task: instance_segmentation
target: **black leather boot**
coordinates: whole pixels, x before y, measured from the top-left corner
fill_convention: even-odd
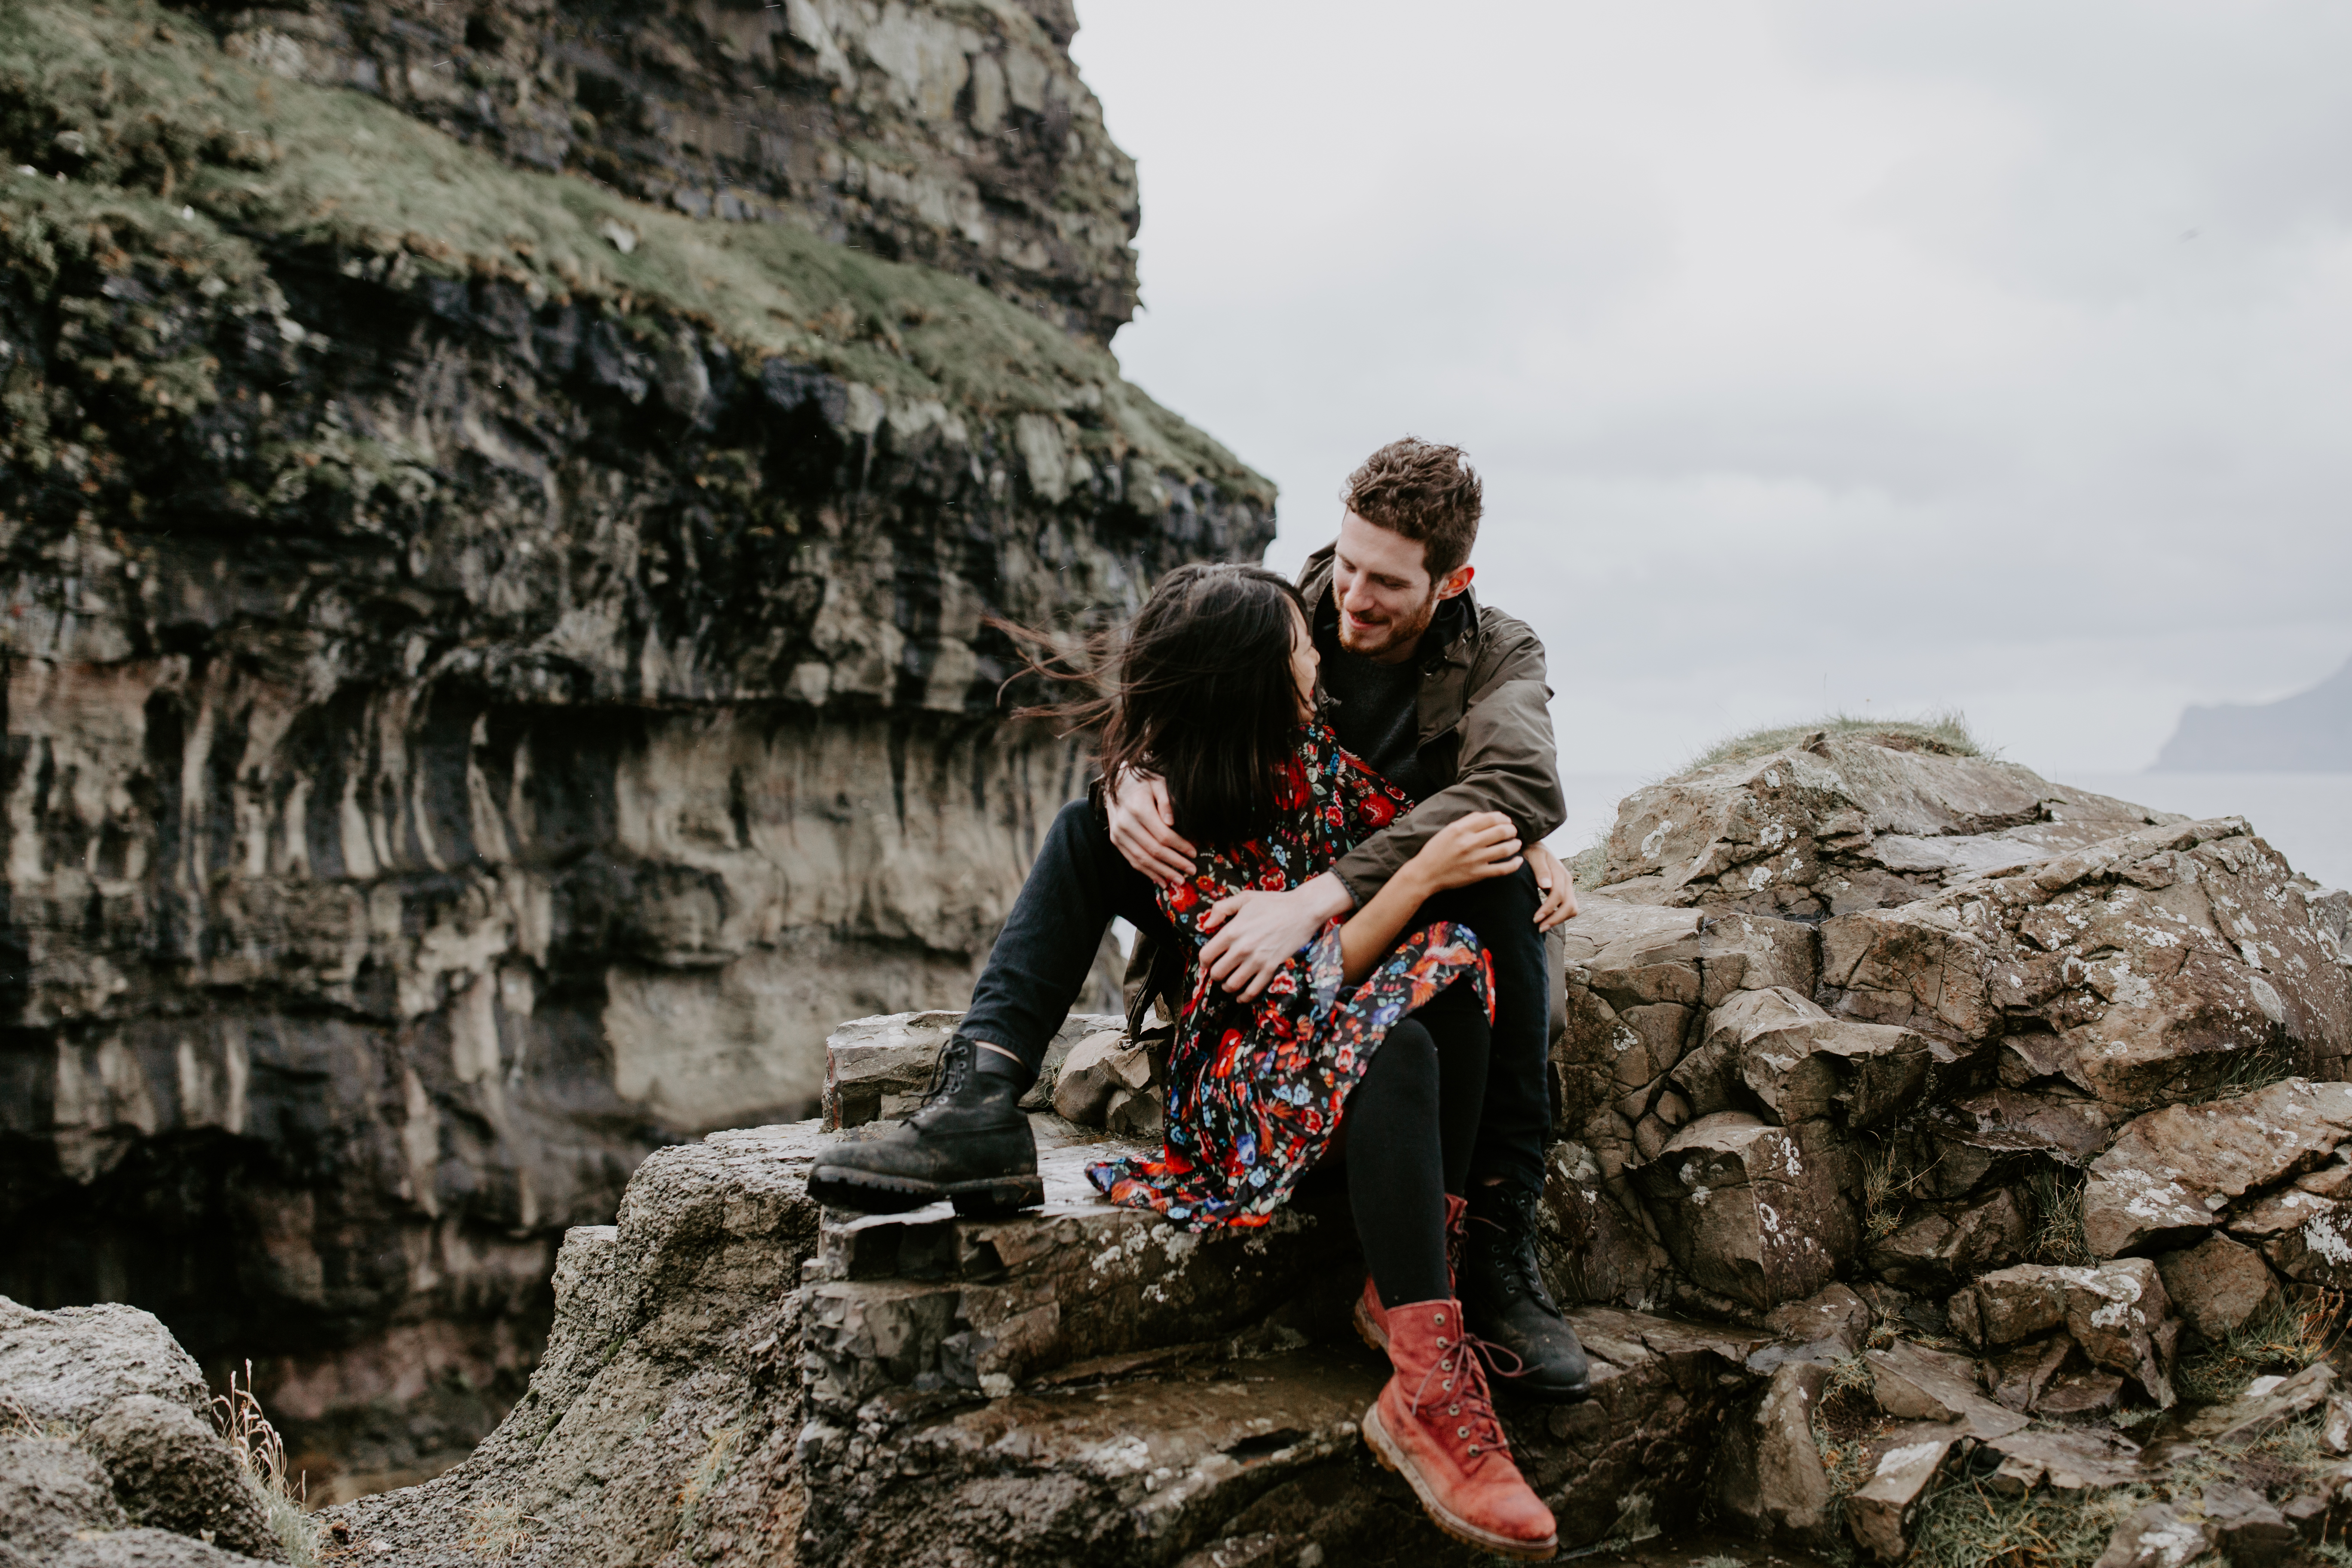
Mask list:
[[[1032,1128],[1017,1104],[1024,1088],[1012,1077],[978,1070],[979,1046],[958,1034],[943,1047],[930,1089],[915,1112],[904,1121],[846,1131],[819,1156],[806,1184],[812,1196],[828,1206],[873,1213],[905,1212],[948,1197],[960,1214],[981,1216],[1004,1215],[1045,1201]]]
[[[1589,1363],[1583,1349],[1549,1295],[1538,1265],[1536,1214],[1539,1194],[1507,1184],[1471,1186],[1465,1256],[1458,1286],[1469,1332],[1510,1353],[1494,1357],[1494,1389],[1557,1404],[1582,1399],[1589,1392]]]

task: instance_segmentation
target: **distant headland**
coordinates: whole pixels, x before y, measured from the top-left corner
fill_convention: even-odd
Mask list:
[[[2336,674],[2309,689],[2270,703],[2189,706],[2153,766],[2158,772],[2352,772],[2352,660]]]

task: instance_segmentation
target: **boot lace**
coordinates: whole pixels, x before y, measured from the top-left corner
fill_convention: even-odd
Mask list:
[[[1492,1256],[1496,1273],[1513,1294],[1530,1296],[1549,1306],[1550,1299],[1538,1263],[1533,1194],[1517,1194],[1502,1199],[1500,1216],[1473,1215],[1474,1222],[1492,1233],[1480,1238]]]
[[[1440,1336],[1442,1352],[1429,1366],[1409,1406],[1413,1415],[1450,1431],[1453,1438],[1466,1445],[1466,1455],[1475,1465],[1489,1454],[1509,1455],[1509,1447],[1495,1412],[1481,1360],[1513,1353],[1461,1330],[1454,1337]],[[1423,1404],[1429,1405],[1430,1415],[1423,1416]]]
[[[977,1047],[961,1036],[951,1036],[936,1059],[931,1079],[916,1108],[915,1116],[950,1100],[962,1091],[974,1068],[974,1058]]]

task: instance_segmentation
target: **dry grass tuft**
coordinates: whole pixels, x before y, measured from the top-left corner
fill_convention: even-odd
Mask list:
[[[232,1371],[227,1393],[213,1399],[214,1423],[236,1454],[247,1483],[262,1498],[272,1529],[288,1552],[288,1561],[297,1568],[311,1568],[318,1561],[319,1522],[307,1510],[307,1474],[290,1479],[282,1438],[266,1416],[251,1388],[252,1375],[250,1360],[246,1363],[243,1384]]]
[[[1834,736],[1868,736],[1887,741],[1903,749],[1930,751],[1939,754],[1976,757],[1992,755],[1971,735],[1963,714],[1951,710],[1929,714],[1918,720],[1886,719],[1839,713],[1811,723],[1762,729],[1724,740],[1699,755],[1682,771],[1685,773],[1759,757],[1797,745],[1817,731]]]
[[[2027,1182],[2026,1195],[2031,1227],[2026,1243],[2027,1258],[2036,1263],[2087,1267],[2097,1262],[2088,1245],[2084,1226],[2084,1195],[2085,1178],[2082,1172],[2046,1162],[2032,1172]]]
[[[2137,1486],[2077,1493],[2045,1491],[2011,1498],[1992,1493],[1975,1482],[1959,1482],[1934,1493],[1921,1505],[1909,1562],[1929,1568],[2086,1568],[2102,1555],[2116,1528],[2154,1495],[2148,1488]]]
[[[1608,829],[1604,828],[1585,848],[1566,858],[1566,863],[1577,888],[1589,891],[1601,889],[1606,881],[1608,863]]]
[[[1864,1156],[1864,1216],[1866,1243],[1874,1244],[1893,1234],[1902,1224],[1909,1199],[1940,1160],[1913,1170],[1904,1158],[1905,1147],[1900,1142],[1888,1141],[1878,1156]]]
[[[503,1561],[518,1553],[533,1540],[532,1527],[541,1522],[538,1518],[524,1514],[519,1506],[504,1504],[486,1504],[476,1507],[469,1515],[471,1527],[464,1544],[466,1550],[495,1561]]]
[[[2254,1378],[2271,1373],[2294,1373],[2325,1358],[2352,1327],[2352,1298],[2339,1290],[2322,1290],[2299,1302],[2284,1300],[2222,1341],[2180,1361],[2172,1379],[2182,1398],[2197,1403],[2218,1403],[2235,1398]]]

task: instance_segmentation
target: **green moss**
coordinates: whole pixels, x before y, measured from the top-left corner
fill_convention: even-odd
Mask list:
[[[1124,382],[1108,351],[1060,331],[971,282],[927,268],[892,263],[784,225],[700,222],[632,201],[579,177],[517,171],[366,95],[276,79],[223,54],[191,19],[141,0],[118,0],[104,12],[46,0],[0,0],[0,132],[9,163],[68,168],[70,198],[45,190],[36,205],[113,201],[150,224],[180,212],[195,248],[236,253],[241,237],[268,247],[329,250],[351,266],[373,258],[396,264],[395,277],[503,278],[551,297],[593,297],[619,313],[684,318],[752,357],[781,356],[872,385],[894,400],[938,399],[987,417],[1054,410],[1115,431],[1153,467],[1202,477],[1270,507],[1274,489],[1212,439]],[[24,216],[28,192],[0,193],[0,222]],[[610,229],[635,238],[625,254],[606,237]],[[80,142],[79,157],[62,150],[61,132]]]
[[[1691,762],[1677,776],[1684,776],[1715,766],[1750,760],[1798,745],[1814,733],[1887,739],[1911,749],[1930,751],[1940,754],[1975,757],[1991,755],[1972,737],[1963,715],[1952,710],[1913,721],[1882,719],[1839,713],[1811,723],[1762,729],[1720,741]]]

